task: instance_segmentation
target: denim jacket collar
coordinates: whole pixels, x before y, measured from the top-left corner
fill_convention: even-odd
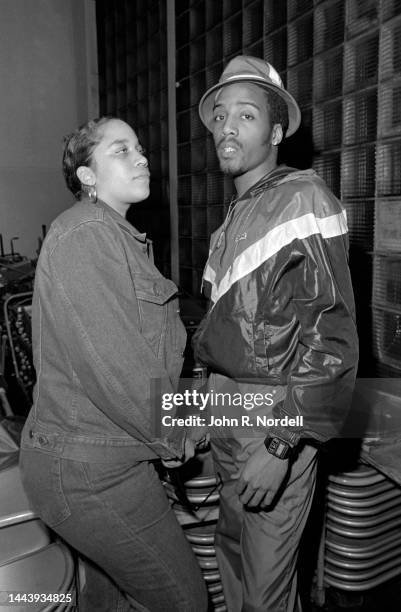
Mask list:
[[[135,238],[142,243],[148,243],[149,241],[146,237],[146,233],[141,233],[129,222],[121,215],[106,203],[98,198],[95,205],[101,208],[106,211],[123,230],[127,231]]]

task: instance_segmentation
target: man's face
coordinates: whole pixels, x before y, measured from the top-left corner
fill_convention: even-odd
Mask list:
[[[265,166],[269,165],[273,149],[272,138],[277,138],[276,129],[271,123],[266,94],[260,87],[251,83],[238,83],[222,87],[216,97],[214,108],[214,121],[212,131],[221,169],[225,173],[235,177],[251,172],[258,178],[265,174]]]

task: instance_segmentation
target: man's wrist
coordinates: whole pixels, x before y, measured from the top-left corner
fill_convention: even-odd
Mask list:
[[[266,449],[268,453],[282,460],[290,458],[293,453],[293,447],[287,442],[275,436],[270,436],[270,435],[265,438],[264,443]]]

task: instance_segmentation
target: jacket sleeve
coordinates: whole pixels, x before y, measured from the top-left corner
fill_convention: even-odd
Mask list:
[[[160,438],[160,394],[174,392],[168,373],[141,333],[138,304],[133,280],[126,259],[126,255],[118,235],[104,222],[97,220],[82,225],[61,238],[49,256],[50,282],[53,282],[54,309],[53,316],[70,360],[84,390],[94,405],[131,436],[149,446],[161,457],[166,459],[182,457],[185,438],[183,428],[174,431],[166,438]]]
[[[314,438],[321,442],[344,435],[344,425],[350,409],[358,362],[358,344],[353,293],[347,257],[348,242],[345,218],[340,212],[324,222],[316,221],[321,230],[297,242],[295,247],[296,261],[289,268],[287,279],[291,287],[292,295],[291,306],[298,325],[298,340],[295,356],[290,369],[286,399],[274,408],[274,415],[280,418],[284,416],[292,417],[303,416],[303,426],[296,428],[270,428],[269,435],[277,435],[295,444],[301,436]]]

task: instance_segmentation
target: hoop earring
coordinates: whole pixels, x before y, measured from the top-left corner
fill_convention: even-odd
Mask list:
[[[97,201],[97,195],[96,186],[94,185],[90,185],[82,184],[82,188],[83,190],[86,194],[89,199],[92,203],[96,203]]]
[[[94,203],[98,202],[97,201],[97,195],[96,186],[94,185],[92,186],[90,186],[88,190],[88,196],[90,201]]]

